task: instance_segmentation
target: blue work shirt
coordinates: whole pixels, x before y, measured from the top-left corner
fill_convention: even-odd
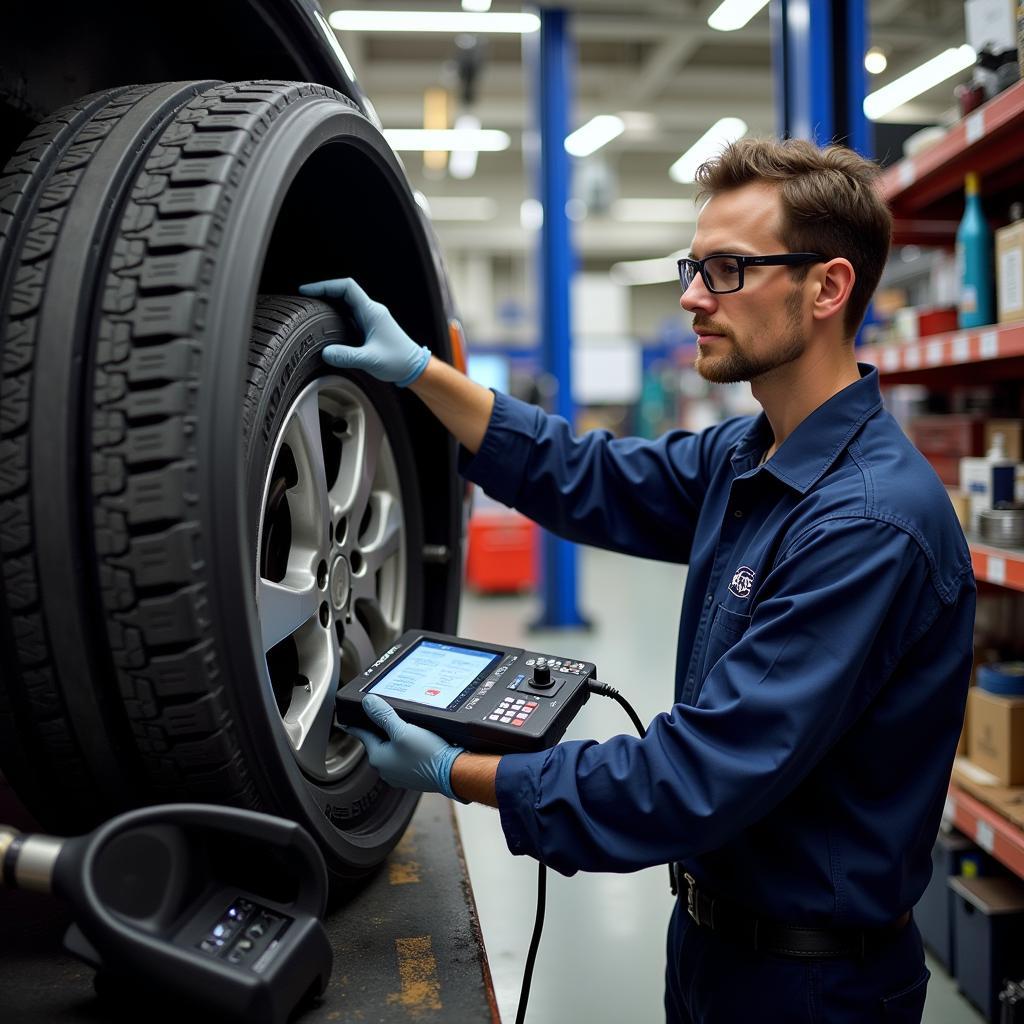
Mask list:
[[[545,752],[503,756],[497,772],[497,797],[506,841],[513,854],[530,854],[559,871],[627,871],[678,860],[709,890],[758,915],[810,926],[882,925],[915,904],[925,888],[963,715],[971,666],[975,589],[968,546],[940,480],[882,405],[877,370],[862,364],[861,376],[801,422],[766,464],[758,464],[774,438],[766,416],[731,418],[698,434],[675,430],[656,440],[615,439],[602,430],[574,438],[566,421],[499,394],[478,454],[462,453],[462,471],[494,497],[570,540],[650,558],[689,564],[680,623],[674,706],[651,721],[646,736],[564,742]],[[629,696],[630,679],[606,680]]]

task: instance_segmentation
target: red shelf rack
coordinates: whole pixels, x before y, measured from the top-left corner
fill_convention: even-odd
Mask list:
[[[1020,178],[1019,164],[1024,158],[1024,82],[1018,82],[959,121],[941,141],[915,156],[903,159],[886,170],[880,179],[880,190],[892,209],[896,221],[894,239],[896,243],[949,244],[963,210],[962,196],[965,174],[971,170],[980,175],[985,195],[992,195],[1019,188]]]
[[[890,346],[866,345],[858,349],[858,359],[877,366],[884,384],[919,381],[924,374],[951,367],[977,366],[999,360],[1024,359],[1024,320],[969,330],[959,331],[931,336],[912,343]]]
[[[991,855],[1020,877],[1024,877],[1024,830],[967,792],[954,782],[949,787],[944,817]]]
[[[994,547],[971,541],[970,546],[973,567],[976,579],[1019,591],[1024,591],[1024,551]]]

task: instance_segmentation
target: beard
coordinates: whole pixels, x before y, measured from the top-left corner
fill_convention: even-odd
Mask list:
[[[734,383],[744,381],[752,381],[794,361],[802,356],[806,350],[807,338],[801,324],[801,292],[795,289],[785,300],[786,322],[782,339],[768,352],[754,353],[734,335],[723,330],[719,331],[733,343],[730,351],[715,357],[706,355],[698,343],[698,357],[693,367],[706,380],[713,383]],[[695,321],[694,326],[709,327],[713,330],[719,330],[712,321]]]

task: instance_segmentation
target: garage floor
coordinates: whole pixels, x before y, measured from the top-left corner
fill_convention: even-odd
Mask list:
[[[562,1024],[566,1019],[600,1022],[655,1021],[662,1018],[663,938],[672,903],[664,867],[627,875],[577,875],[571,879],[549,872],[547,918],[530,997],[529,1024]],[[458,631],[464,636],[520,644],[553,654],[595,661],[601,679],[623,691],[645,723],[667,706],[672,687],[674,642],[685,569],[583,548],[580,560],[580,611],[594,622],[594,631],[527,632],[539,609],[535,597],[485,597],[466,592]],[[459,805],[457,814],[502,1019],[508,1024],[515,1020],[521,976],[535,911],[536,865],[532,860],[511,857],[504,843],[496,812],[486,807]],[[974,1024],[983,1020],[957,992],[955,985],[937,964],[929,963],[932,973],[924,1019],[927,1024]],[[577,718],[566,738],[605,737],[633,728],[616,702],[593,697]]]

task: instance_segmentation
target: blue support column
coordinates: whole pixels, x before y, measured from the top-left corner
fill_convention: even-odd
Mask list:
[[[571,67],[574,59],[565,10],[541,8],[539,37],[527,51],[533,65],[535,88],[535,111],[539,133],[538,191],[543,210],[539,258],[539,284],[540,306],[539,333],[544,368],[558,382],[554,411],[573,424],[575,415],[571,384],[570,292],[573,258],[565,208],[569,195],[570,159],[564,148],[571,91]],[[576,546],[542,531],[542,612],[535,628],[565,628],[587,626],[577,607]]]
[[[867,72],[864,66],[864,56],[869,45],[868,0],[846,0],[846,98],[848,139],[845,143],[867,158],[874,158],[874,137],[871,123],[864,113],[863,104],[867,89]]]
[[[873,148],[870,125],[863,112],[865,81],[863,61],[867,37],[866,0],[773,0],[771,16],[778,135],[785,137],[805,138],[822,145],[834,141],[846,145],[869,157]]]
[[[863,103],[866,92],[866,73],[863,62],[868,42],[867,0],[772,0],[771,17],[777,129],[781,137],[805,138],[821,144],[839,142],[870,158],[875,154],[872,126],[863,111]],[[871,321],[872,313],[869,307],[867,322]]]

